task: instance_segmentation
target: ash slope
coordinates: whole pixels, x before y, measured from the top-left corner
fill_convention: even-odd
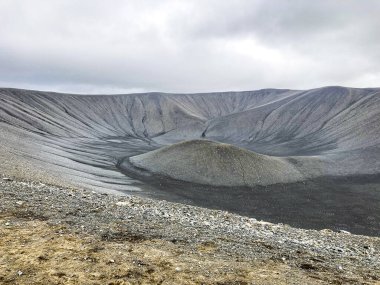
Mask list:
[[[120,167],[129,167],[130,163],[139,168],[157,174],[180,180],[201,184],[217,186],[244,186],[267,185],[294,182],[302,179],[301,173],[288,161],[284,158],[262,155],[227,144],[220,143],[204,140],[192,140],[179,143],[130,158],[128,163],[121,163]]]
[[[380,172],[380,89],[361,89],[338,87],[327,87],[303,91],[267,89],[255,91],[200,94],[172,94],[154,93],[119,95],[75,95],[12,89],[0,89],[0,124],[2,155],[10,163],[3,163],[4,169],[16,174],[21,171],[14,169],[14,160],[28,167],[28,171],[41,173],[41,175],[69,181],[73,184],[119,190],[132,189],[141,182],[126,178],[116,167],[117,162],[126,157],[137,155],[180,141],[201,138],[230,143],[262,154],[278,156],[290,156],[294,163],[302,166],[306,177],[334,175],[376,174]]]
[[[159,147],[188,139],[197,139],[201,137],[217,141],[231,143],[263,154],[281,156],[292,156],[309,171],[308,176],[367,174],[380,173],[380,149],[380,89],[360,89],[337,87],[327,87],[304,91],[280,90],[270,89],[246,92],[235,92],[200,94],[171,94],[155,93],[120,95],[74,95],[11,89],[0,89],[0,130],[2,134],[2,147],[4,155],[8,153],[26,163],[32,161],[32,168],[39,168],[42,172],[59,173],[59,177],[68,176],[73,183],[91,184],[95,186],[119,189],[125,186],[126,180],[115,168],[116,162],[120,159],[153,150]]]

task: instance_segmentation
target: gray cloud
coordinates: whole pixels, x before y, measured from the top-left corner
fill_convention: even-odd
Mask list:
[[[0,85],[5,86],[85,93],[112,93],[143,91],[189,92],[237,90],[268,88],[288,88],[301,89],[329,85],[340,85],[360,87],[380,86],[380,34],[379,1],[330,0],[314,1],[295,0],[197,1],[153,1],[89,0],[79,1],[61,0],[43,1],[2,0],[0,4]]]

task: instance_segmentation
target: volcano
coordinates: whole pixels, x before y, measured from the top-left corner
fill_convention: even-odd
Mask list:
[[[226,210],[275,222],[285,222],[296,226],[317,228],[338,226],[360,233],[380,233],[380,88],[351,88],[331,86],[307,90],[267,89],[253,91],[186,94],[148,93],[117,95],[80,95],[5,88],[0,88],[0,156],[3,175],[36,180],[52,184],[86,188],[104,192],[135,194],[173,201]]]

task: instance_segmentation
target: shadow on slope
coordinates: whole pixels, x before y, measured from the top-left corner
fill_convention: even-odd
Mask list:
[[[380,236],[380,175],[360,175],[345,177],[328,176],[315,178],[300,182],[271,184],[267,186],[239,187],[220,187],[196,184],[177,180],[147,172],[132,165],[128,166],[124,160],[124,168],[119,168],[126,176],[145,181],[143,194],[135,193],[148,197],[209,208],[225,210],[242,215],[274,223],[283,223],[295,227],[310,229],[321,229],[346,230],[352,233],[365,235]]]

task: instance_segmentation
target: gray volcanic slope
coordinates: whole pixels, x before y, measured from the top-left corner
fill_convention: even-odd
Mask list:
[[[353,232],[380,235],[380,89],[361,89],[338,87],[326,87],[304,91],[268,89],[255,91],[200,94],[174,94],[152,93],[121,95],[76,95],[0,88],[0,162],[2,174],[23,178],[117,193],[130,193],[231,211],[275,222],[285,222],[295,226],[318,228],[345,228]],[[179,144],[175,144],[185,140],[196,140]],[[215,187],[215,185],[236,186],[232,187]]]
[[[0,115],[1,149],[3,160],[3,169],[12,174],[27,176],[26,170],[16,169],[15,160],[29,172],[53,179],[62,179],[76,185],[97,187],[119,190],[134,190],[140,182],[123,176],[116,167],[117,163],[124,158],[144,153],[162,146],[189,139],[206,138],[210,140],[230,143],[262,154],[288,157],[306,178],[330,175],[373,174],[380,173],[380,89],[360,89],[337,87],[327,87],[305,91],[298,91],[269,89],[245,92],[233,92],[202,94],[175,94],[153,93],[121,95],[74,95],[11,89],[0,89]]]

